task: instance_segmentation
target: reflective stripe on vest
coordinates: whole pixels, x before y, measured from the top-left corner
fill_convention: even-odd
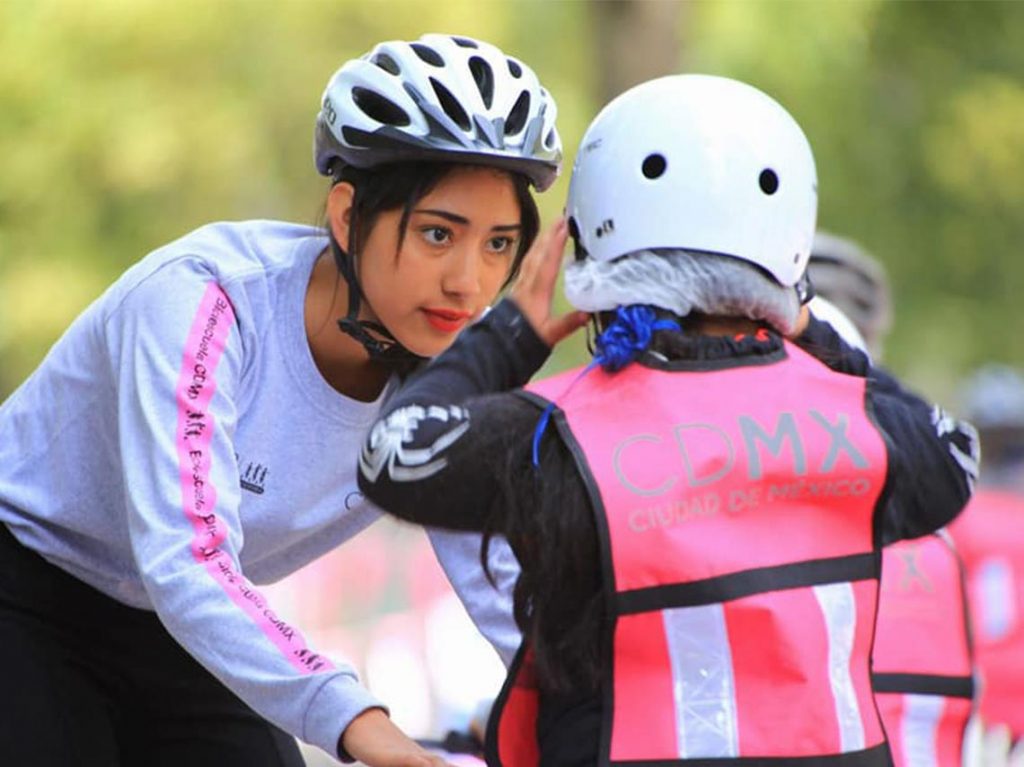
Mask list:
[[[558,404],[553,421],[574,452],[590,490],[605,556],[606,589],[615,607],[612,685],[607,691],[600,764],[692,764],[694,760],[798,758],[816,763],[888,764],[889,756],[870,690],[869,662],[877,595],[878,559],[874,534],[874,510],[887,474],[884,441],[865,413],[865,379],[837,374],[790,343],[782,361],[678,374],[632,365],[613,376],[595,369],[563,394],[578,370],[529,386],[531,391]],[[504,767],[530,765],[498,742]],[[530,723],[509,721],[496,729],[512,731],[531,728]]]
[[[943,533],[891,545],[884,550],[877,628],[873,656],[872,680],[879,708],[898,767],[959,767],[962,760],[964,734],[971,713],[974,690],[970,631],[961,564],[953,545]]]
[[[884,693],[877,696],[889,739],[895,765],[902,767],[957,767],[963,763],[964,727],[972,712],[972,702],[968,699],[931,695]]]
[[[979,712],[986,723],[1002,722],[1008,725],[1015,740],[1024,735],[1024,597],[1024,498],[1008,492],[985,489],[978,491],[961,515],[949,527],[966,569],[974,642],[975,658],[980,680]]]

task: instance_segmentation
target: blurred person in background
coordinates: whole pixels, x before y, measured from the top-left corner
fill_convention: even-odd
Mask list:
[[[1024,374],[1007,365],[991,364],[979,368],[965,381],[961,394],[961,410],[979,430],[983,456],[978,490],[967,509],[950,529],[966,565],[977,661],[980,673],[980,716],[987,730],[1008,729],[1006,741],[1020,741],[1024,734]]]
[[[973,453],[972,434],[934,411],[803,307],[817,202],[815,162],[803,131],[779,104],[751,86],[724,78],[690,75],[648,81],[617,97],[597,116],[582,140],[570,187],[567,223],[540,237],[509,297],[460,338],[389,403],[367,439],[360,461],[360,485],[384,510],[417,523],[505,534],[523,568],[516,589],[516,615],[526,639],[489,723],[488,762],[491,766],[734,763],[884,765],[892,762],[870,690],[869,666],[882,544],[934,531],[959,513],[974,479],[953,452]],[[551,315],[551,300],[564,242],[572,234],[576,259],[565,269],[566,295],[600,329],[592,364],[524,387],[557,343],[582,321],[577,313]]]
[[[884,547],[877,624],[872,656],[872,685],[896,764],[902,767],[958,767],[962,762],[975,691],[971,630],[966,598],[963,566],[948,532],[941,530],[934,534]],[[833,326],[848,343],[869,353],[875,365],[881,361],[885,336],[891,327],[892,309],[888,280],[883,265],[856,243],[821,230],[815,234],[808,270],[816,295],[811,309]],[[916,484],[928,480],[921,477],[909,479]]]
[[[892,325],[892,300],[888,277],[882,264],[854,241],[820,230],[815,233],[808,270],[816,298],[810,303],[813,312],[823,300],[840,311],[848,323],[852,323],[855,335],[846,340],[867,352],[875,362],[880,362],[883,355],[884,340]],[[841,331],[846,332],[848,327],[843,326]],[[843,323],[845,319],[839,318],[838,323]],[[824,319],[831,322],[831,315]]]
[[[210,224],[157,250],[131,268],[75,321],[33,374],[0,408],[0,678],[0,752],[5,763],[42,767],[132,765],[297,766],[302,760],[292,735],[337,756],[379,767],[441,764],[390,722],[384,705],[361,686],[352,668],[318,653],[271,606],[255,585],[277,581],[360,532],[381,514],[357,492],[354,464],[365,430],[408,372],[446,348],[462,328],[476,320],[515,274],[540,225],[530,189],[545,190],[558,174],[561,155],[554,102],[528,66],[487,43],[463,37],[427,35],[414,42],[389,41],[341,67],[326,86],[315,128],[315,168],[331,180],[324,228],[269,221]],[[482,577],[478,542],[437,535],[434,549],[483,632],[508,653],[519,642],[509,607]],[[514,561],[494,562],[497,581],[514,572]]]

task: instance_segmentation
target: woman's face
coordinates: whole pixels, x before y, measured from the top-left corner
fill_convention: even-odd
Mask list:
[[[381,212],[357,257],[358,278],[369,306],[360,313],[363,319],[375,320],[385,326],[404,347],[423,357],[434,357],[451,344],[459,331],[478,316],[495,299],[512,266],[519,242],[521,213],[512,179],[505,173],[487,168],[457,167],[412,207],[403,241],[398,245],[402,209]],[[347,242],[347,230],[334,232],[341,242]]]

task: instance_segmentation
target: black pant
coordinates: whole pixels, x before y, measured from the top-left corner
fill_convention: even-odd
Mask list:
[[[0,522],[0,764],[22,767],[302,767],[303,761],[294,739],[264,720],[212,676],[172,639],[153,612],[130,608],[98,592],[19,544]]]

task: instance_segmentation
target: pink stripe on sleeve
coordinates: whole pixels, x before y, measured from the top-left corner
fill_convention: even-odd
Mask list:
[[[217,283],[210,283],[202,299],[186,341],[181,370],[176,390],[178,416],[176,434],[183,509],[193,528],[191,551],[196,562],[201,564],[237,606],[250,616],[267,638],[274,643],[295,669],[305,674],[334,669],[330,660],[309,649],[300,633],[273,612],[264,597],[236,567],[231,557],[221,547],[227,535],[226,529],[216,513],[217,490],[211,480],[212,439],[216,424],[209,406],[216,390],[215,373],[234,322],[233,308]]]

